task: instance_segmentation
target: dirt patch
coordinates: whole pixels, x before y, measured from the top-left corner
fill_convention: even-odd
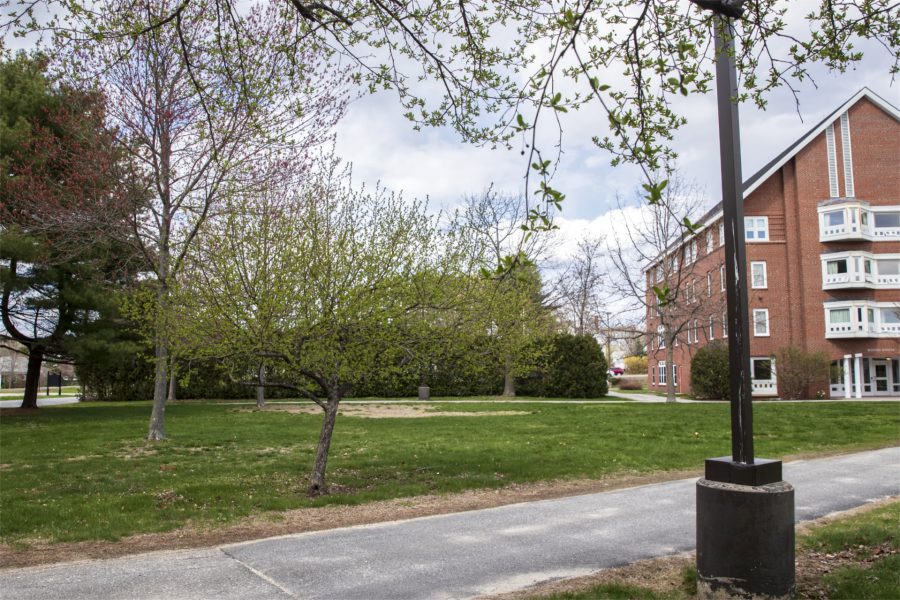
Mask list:
[[[402,404],[362,404],[358,405],[347,405],[340,408],[339,414],[351,417],[357,417],[377,419],[392,418],[466,417],[495,416],[514,416],[531,414],[526,411],[441,411],[430,407]],[[321,414],[322,410],[316,405],[300,405],[272,404],[261,408],[251,408],[237,409],[236,412],[282,412],[306,414]]]
[[[331,506],[267,513],[243,519],[234,524],[215,529],[188,526],[169,532],[130,536],[117,542],[93,541],[53,544],[30,539],[27,544],[0,544],[0,569],[6,569],[77,560],[111,558],[150,551],[208,547],[274,536],[474,510],[524,502],[600,492],[686,478],[699,475],[696,471],[674,471],[672,472],[621,476],[599,480],[555,481],[526,484],[514,484],[495,490],[475,490],[449,495],[428,495],[373,502],[357,506]],[[161,502],[172,501],[168,498],[158,498]]]

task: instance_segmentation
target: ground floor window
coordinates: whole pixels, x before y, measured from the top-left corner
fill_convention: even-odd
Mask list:
[[[770,357],[759,357],[755,358],[751,358],[751,366],[752,394],[758,396],[773,396],[777,395],[777,386],[774,359]]]
[[[752,374],[752,378],[755,380],[762,380],[767,381],[772,379],[773,375],[773,360],[770,358],[751,358]]]
[[[658,361],[658,371],[659,385],[666,385],[666,365],[665,361]]]

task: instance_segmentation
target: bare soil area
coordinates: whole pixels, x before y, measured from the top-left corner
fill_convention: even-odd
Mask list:
[[[387,418],[419,418],[442,417],[513,416],[530,414],[529,412],[509,410],[505,411],[442,411],[426,406],[399,404],[361,404],[359,405],[345,405],[340,408],[339,414],[347,416],[378,419]],[[314,404],[295,405],[281,404],[271,404],[261,408],[249,408],[237,409],[237,412],[253,412],[258,411],[281,412],[309,414],[320,414],[323,410]]]

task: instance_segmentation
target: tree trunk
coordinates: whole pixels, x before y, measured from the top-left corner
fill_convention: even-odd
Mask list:
[[[37,409],[37,398],[39,387],[40,372],[44,354],[42,349],[38,347],[31,347],[29,351],[27,369],[25,381],[25,389],[24,396],[21,408],[30,409]]]
[[[256,388],[256,404],[257,408],[263,408],[265,405],[265,383],[266,379],[265,364],[261,362],[258,369],[258,380],[259,384]]]
[[[158,339],[156,344],[155,379],[153,405],[148,434],[148,441],[160,441],[166,438],[164,425],[166,402],[168,387],[167,365],[168,357],[168,349],[164,343]]]
[[[326,404],[324,417],[317,448],[315,460],[307,493],[311,496],[318,496],[328,494],[328,489],[326,483],[326,467],[334,428],[341,398],[337,393],[329,393],[329,398]]]
[[[504,387],[502,395],[505,397],[513,397],[516,395],[515,388],[515,380],[513,372],[512,359],[507,359],[505,364],[504,377]]]
[[[174,360],[170,362],[170,372],[168,375],[169,379],[169,383],[167,399],[168,402],[172,402],[176,400],[177,376],[176,368]]]
[[[666,363],[665,367],[666,371],[666,388],[667,392],[666,401],[668,403],[673,403],[677,402],[677,399],[675,391],[674,372],[673,366],[674,352],[673,348],[674,342],[674,337],[666,344]]]

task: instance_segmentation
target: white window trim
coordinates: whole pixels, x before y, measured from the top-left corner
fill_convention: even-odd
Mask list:
[[[767,266],[766,261],[751,261],[751,285],[752,289],[768,289],[767,280]],[[753,269],[755,265],[761,265],[762,267],[763,281],[761,286],[755,285],[755,278],[753,275]]]
[[[775,363],[775,359],[771,357],[751,357],[751,377],[753,381],[762,382],[773,382],[777,381],[776,368]],[[758,361],[770,361],[770,379],[759,379],[752,377],[752,376],[755,371],[754,363]]]
[[[707,297],[711,297],[712,293],[712,273],[708,271],[707,276]]]
[[[770,333],[771,327],[769,319],[769,309],[752,309],[752,319],[751,323],[753,328],[753,337],[769,337]],[[756,317],[759,312],[765,314],[765,322],[766,328],[765,333],[758,333],[756,325],[757,323],[757,319]]]
[[[724,311],[722,315],[723,316],[722,321],[722,329],[723,333],[722,335],[723,339],[728,337],[728,330],[727,311]]]
[[[665,361],[658,361],[658,379],[659,385],[666,385],[667,381],[667,366]]]
[[[714,317],[710,315],[709,320],[709,340],[713,340],[715,339],[714,334]]]
[[[753,216],[749,215],[744,217],[745,233],[745,241],[753,243],[762,242],[769,242],[771,238],[769,230],[769,223],[768,216]],[[764,226],[762,230],[754,228],[748,228],[746,222],[751,219],[754,220],[762,219],[764,223]],[[756,232],[763,231],[766,233],[764,238],[757,236],[753,238],[747,238],[747,231],[752,231]]]
[[[725,231],[724,222],[720,222],[718,227],[719,243],[719,247],[720,247],[724,246],[725,242],[725,237],[724,233]]]
[[[726,283],[725,264],[720,265],[720,291],[723,292],[726,290]]]
[[[713,252],[714,247],[713,232],[711,228],[706,231],[706,253],[709,254]]]

